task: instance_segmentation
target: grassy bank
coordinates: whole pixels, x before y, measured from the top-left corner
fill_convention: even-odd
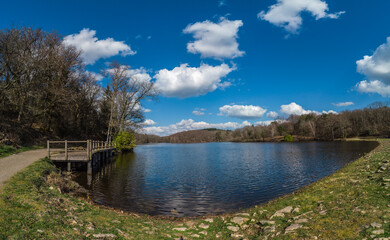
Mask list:
[[[13,146],[5,145],[0,145],[0,158],[3,157],[5,157],[13,154],[18,153],[25,151],[32,150],[40,148],[41,147],[35,146],[26,147],[24,146],[17,148]]]
[[[390,237],[390,140],[380,140],[380,145],[376,150],[352,163],[332,175],[291,194],[262,205],[231,215],[189,219],[167,219],[128,214],[99,207],[69,193],[78,186],[65,177],[61,177],[51,163],[44,159],[35,163],[22,172],[14,176],[4,188],[0,198],[0,238],[21,239],[136,239],[169,239],[182,237],[189,239],[229,239],[233,238],[254,239],[354,239]]]

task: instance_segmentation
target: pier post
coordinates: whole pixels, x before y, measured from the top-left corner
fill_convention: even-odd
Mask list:
[[[47,144],[48,157],[50,160],[50,142],[48,139]]]
[[[66,139],[65,142],[65,161],[67,161],[67,169],[69,173],[71,170],[71,163],[68,158],[68,143]]]
[[[90,161],[92,160],[88,161],[87,166],[87,174],[90,175],[92,174],[92,161]]]

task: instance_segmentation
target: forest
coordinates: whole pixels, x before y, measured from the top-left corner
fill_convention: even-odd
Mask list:
[[[72,46],[63,45],[63,37],[55,32],[46,32],[40,29],[35,29],[27,27],[5,29],[0,31],[0,144],[29,144],[38,143],[50,138],[69,139],[93,139],[110,141],[120,131],[135,131],[144,120],[142,100],[155,98],[157,94],[153,83],[131,74],[129,66],[115,62],[106,65],[100,72],[108,81],[107,86],[101,87],[95,74],[87,71],[81,57],[81,52]]]
[[[284,141],[285,135],[293,135],[293,141],[310,141],[314,140],[327,141],[331,141],[348,138],[359,137],[390,137],[390,110],[388,102],[375,102],[363,109],[359,109],[351,111],[344,111],[337,114],[332,113],[328,114],[308,114],[299,116],[295,115],[291,115],[286,119],[277,119],[267,126],[257,125],[259,126],[249,126],[231,131],[214,129],[196,130],[178,133],[169,136],[163,137],[152,135],[141,134],[135,135],[139,143],[154,143],[159,142],[182,143],[205,142],[222,142],[226,141],[239,142],[253,142],[262,141],[275,142]]]

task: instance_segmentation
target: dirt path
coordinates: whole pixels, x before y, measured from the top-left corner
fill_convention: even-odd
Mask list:
[[[3,185],[5,181],[6,181],[12,176],[32,163],[40,159],[45,157],[47,154],[47,150],[45,149],[38,149],[40,150],[36,150],[28,151],[12,155],[7,157],[1,158],[0,159],[0,187],[1,189]]]

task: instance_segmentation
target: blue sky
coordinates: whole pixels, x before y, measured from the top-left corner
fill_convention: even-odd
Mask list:
[[[54,30],[65,37],[65,43],[74,45],[83,51],[88,71],[97,73],[110,61],[115,60],[132,66],[132,76],[155,82],[161,93],[158,102],[144,102],[145,115],[148,120],[145,132],[164,135],[179,131],[209,127],[232,128],[273,120],[277,115],[286,117],[290,114],[316,113],[361,108],[372,102],[386,100],[390,93],[390,40],[389,15],[390,1],[386,0],[369,1],[365,0],[344,1],[328,0],[254,0],[236,1],[232,0],[160,1],[15,1],[4,2],[0,22],[1,29],[25,25],[50,31]],[[99,84],[106,84],[103,78]]]

